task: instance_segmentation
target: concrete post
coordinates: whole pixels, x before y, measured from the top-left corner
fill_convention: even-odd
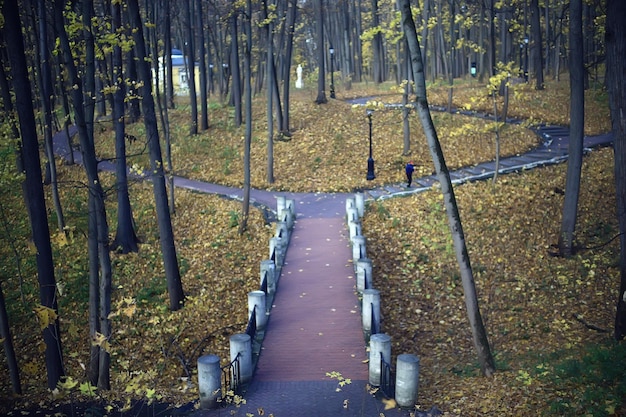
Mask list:
[[[417,398],[419,383],[419,358],[412,354],[402,354],[397,356],[395,395],[395,400],[400,407],[413,408],[417,402]]]
[[[369,334],[371,334],[373,328],[380,328],[380,291],[376,289],[366,289],[363,291],[362,308],[362,319],[363,329]]]
[[[283,239],[278,237],[271,237],[270,240],[270,247],[269,256],[271,257],[273,252],[275,251],[275,263],[277,267],[283,266],[283,258],[284,254],[283,243]]]
[[[364,194],[362,193],[356,193],[355,195],[355,199],[357,211],[359,217],[363,217],[364,213],[365,203],[364,198]]]
[[[286,198],[283,196],[276,196],[277,204],[277,211],[276,209],[277,214],[280,214],[282,210],[284,210],[286,207]]]
[[[358,221],[354,221],[352,220],[348,222],[350,238],[355,237],[353,236],[361,235],[361,223]]]
[[[253,371],[252,362],[252,347],[251,338],[248,334],[242,333],[244,334],[235,334],[230,337],[230,361],[234,361],[238,354],[240,355],[240,378],[242,383],[248,383],[252,378]]]
[[[217,407],[218,400],[221,400],[221,370],[219,357],[215,355],[205,355],[199,357],[197,361],[198,371],[198,376],[200,400],[200,405],[201,409],[212,409]]]
[[[282,238],[284,242],[288,241],[289,235],[289,228],[287,222],[283,221],[278,221],[276,224],[276,237],[280,237]]]
[[[256,305],[256,326],[259,331],[265,328],[267,322],[266,305],[266,293],[262,291],[256,290],[258,291],[252,291],[248,293],[248,317],[251,317]]]
[[[267,295],[274,294],[276,290],[276,267],[274,263],[275,262],[270,259],[260,261],[260,275],[261,283],[267,273]]]
[[[356,265],[357,287],[357,291],[361,293],[366,289],[373,287],[372,278],[372,263],[371,259],[367,258],[362,258],[357,260]]]
[[[380,333],[371,336],[370,341],[369,368],[369,383],[373,386],[379,387],[381,384],[381,351],[385,361],[390,364],[391,358],[391,337],[386,334]]]
[[[357,235],[351,239],[353,244],[352,248],[353,258],[353,262],[355,265],[356,270],[356,262],[360,259],[367,257],[366,250],[366,242],[365,237],[361,235]]]

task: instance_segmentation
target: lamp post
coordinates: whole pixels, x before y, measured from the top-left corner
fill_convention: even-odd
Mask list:
[[[329,49],[330,57],[330,69],[331,75],[330,94],[330,98],[334,99],[336,98],[335,94],[334,83],[334,53],[335,51],[331,44]]]
[[[528,82],[528,49],[529,39],[528,35],[525,35],[524,40],[524,46],[525,44],[524,52],[525,56],[524,61],[524,76],[525,82]]]
[[[366,179],[369,181],[375,179],[374,164],[374,160],[372,154],[372,116],[373,110],[368,109],[367,114],[369,126],[369,157],[367,163],[368,168],[367,173]]]

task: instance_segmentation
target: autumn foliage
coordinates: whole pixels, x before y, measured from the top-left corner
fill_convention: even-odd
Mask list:
[[[609,346],[609,334],[588,328],[611,329],[618,282],[618,244],[610,241],[616,233],[611,149],[596,150],[585,158],[577,234],[579,250],[571,260],[552,256],[558,233],[565,178],[565,164],[504,176],[495,185],[485,182],[466,184],[455,189],[476,279],[481,308],[498,367],[494,379],[480,378],[465,315],[462,290],[440,195],[436,189],[408,197],[369,202],[363,225],[374,267],[374,284],[382,290],[383,330],[392,336],[394,354],[415,353],[421,357],[420,405],[436,405],[450,415],[512,416],[538,414],[585,415],[576,398],[588,387],[559,378],[561,361],[581,358],[587,346]],[[58,164],[68,231],[53,235],[65,364],[69,380],[55,393],[47,392],[39,332],[34,258],[18,189],[18,177],[5,180],[1,189],[5,228],[1,236],[0,263],[25,396],[12,400],[8,381],[0,378],[0,411],[48,406],[53,396],[66,401],[101,399],[125,408],[131,398],[180,404],[198,400],[194,366],[198,355],[211,353],[228,358],[228,335],[244,331],[247,318],[246,294],[259,286],[259,262],[267,256],[267,243],[273,231],[259,209],[252,210],[245,235],[238,236],[240,202],[183,190],[177,192],[173,226],[187,301],[182,311],[169,312],[150,184],[134,181],[129,187],[141,247],[138,254],[114,255],[113,336],[109,341],[89,341],[87,321],[87,201],[83,168]],[[339,99],[315,106],[313,90],[294,92],[291,112],[292,137],[274,141],[276,190],[343,192],[403,181],[403,167],[409,157],[416,163],[416,177],[433,172],[419,122],[412,116],[412,155],[402,155],[402,119],[398,109],[378,109],[373,116],[374,155],[377,179],[365,181],[368,129],[364,110]],[[212,102],[209,131],[188,136],[189,113],[183,100],[172,116],[174,172],[178,175],[232,186],[242,187],[243,130],[233,126],[230,108]],[[433,115],[450,169],[494,159],[494,135],[490,120],[437,112]],[[556,83],[539,93],[524,85],[517,87],[509,114],[538,123],[567,124],[567,85]],[[112,391],[94,393],[85,382],[85,368],[91,343],[106,343],[112,357]],[[252,148],[252,187],[267,189],[265,105],[260,97],[255,103]],[[540,143],[526,125],[509,125],[502,132],[502,156],[520,154]],[[486,88],[471,83],[454,91],[458,108],[487,111],[493,107]],[[148,166],[142,124],[127,127],[135,140],[128,144],[129,162],[137,172]],[[589,103],[598,106],[586,124],[588,134],[610,130],[603,93],[591,90]],[[399,94],[392,88],[383,91],[357,86],[349,92],[338,91],[338,98],[366,97],[385,102],[399,102]],[[100,159],[112,157],[114,146],[109,123],[100,124],[97,146]],[[112,231],[115,223],[114,182],[110,174],[101,175],[110,196],[107,208]],[[606,415],[617,415],[624,403],[609,396],[596,407]],[[447,103],[447,88],[434,86],[429,90],[432,103]],[[7,374],[2,362],[0,374]]]

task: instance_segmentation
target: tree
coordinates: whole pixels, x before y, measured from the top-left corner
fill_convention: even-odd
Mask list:
[[[121,13],[121,4],[114,2],[111,6],[111,33],[118,38],[114,42],[112,54],[112,116],[115,133],[116,155],[116,171],[117,211],[117,225],[116,234],[112,247],[120,253],[138,252],[138,241],[135,231],[131,205],[129,196],[126,157],[126,142],[124,113],[125,83],[122,68],[123,63],[122,50],[123,32]]]
[[[90,233],[89,239],[95,239],[97,244],[89,245],[90,273],[90,284],[99,283],[98,293],[90,293],[90,309],[98,308],[98,314],[89,316],[98,319],[100,323],[90,323],[90,329],[98,329],[102,340],[108,340],[111,335],[111,325],[109,317],[111,309],[111,290],[112,270],[110,256],[109,231],[104,200],[104,192],[99,177],[93,135],[93,129],[88,127],[87,121],[93,119],[86,116],[86,106],[93,112],[92,104],[85,106],[82,82],[72,54],[70,43],[65,27],[63,12],[65,4],[64,0],[55,0],[54,7],[54,22],[59,35],[60,46],[71,85],[71,96],[81,148],[83,160],[88,182],[89,213]],[[110,388],[109,371],[110,355],[104,347],[100,344],[97,386],[102,389]],[[99,281],[97,276],[99,271]]]
[[[194,0],[187,0],[184,7],[186,30],[186,67],[187,68],[189,92],[191,111],[191,116],[190,135],[197,135],[198,131],[198,112],[195,79],[194,34],[191,8]]]
[[[252,11],[251,0],[246,0],[246,15],[244,21],[245,42],[244,51],[244,83],[245,105],[245,123],[244,148],[244,172],[242,210],[242,217],[238,232],[241,236],[247,228],[247,224],[249,216],[251,183],[250,172],[250,161],[252,134],[252,105],[251,66],[252,36],[251,21]]]
[[[146,60],[147,55],[138,0],[132,0],[127,3],[130,21],[133,31],[137,60],[137,70],[142,86],[141,94],[144,117],[144,123],[148,140],[150,162],[151,164],[152,179],[160,236],[161,247],[170,303],[170,310],[175,311],[181,308],[184,302],[184,295],[177,258],[165,183],[165,176],[154,104],[152,93],[152,81],[149,63]]]
[[[561,226],[558,243],[560,255],[568,257],[572,255],[575,228],[576,224],[582,163],[584,128],[584,78],[582,20],[582,0],[571,0],[570,5],[570,92],[570,133],[569,152]]]
[[[626,106],[626,63],[624,59],[626,55],[626,27],[624,23],[626,19],[626,2],[619,0],[607,0],[606,25],[605,39],[606,43],[606,49],[607,83],[614,141],[614,172],[615,180],[617,213],[620,237],[620,289],[617,302],[614,337],[617,341],[626,338],[626,117],[624,113]]]
[[[402,24],[410,51],[413,74],[416,86],[416,107],[423,127],[435,168],[437,177],[441,187],[457,259],[460,269],[463,286],[468,317],[478,358],[483,375],[490,377],[495,371],[495,364],[490,349],[487,336],[481,316],[477,298],[473,274],[467,249],[461,221],[449,173],[437,134],[431,117],[426,94],[426,86],[419,43],[410,5],[410,0],[401,0],[400,6],[402,17]]]
[[[327,102],[325,91],[325,70],[324,59],[325,55],[324,40],[323,7],[323,0],[315,0],[316,29],[318,64],[318,88],[317,97],[315,101],[316,104],[322,104]]]
[[[37,251],[36,257],[39,285],[40,305],[40,324],[44,337],[48,388],[53,390],[64,374],[61,340],[56,294],[56,283],[47,213],[44,196],[35,117],[33,112],[31,86],[28,76],[29,70],[24,52],[26,48],[22,34],[18,5],[16,0],[4,0],[1,13],[4,17],[4,38],[6,42],[15,94],[15,107],[18,116],[22,144],[26,191],[27,195],[26,202],[32,230],[32,236]]]
[[[267,150],[267,180],[268,184],[274,184],[274,163],[273,140],[274,132],[273,109],[274,83],[275,73],[274,69],[273,28],[273,17],[268,16],[267,31],[267,54],[266,58],[267,72],[267,85],[266,89],[267,97],[267,119],[268,127]],[[267,0],[263,2],[266,8],[267,6]],[[274,16],[273,11],[271,16]]]
[[[199,57],[200,95],[201,107],[200,126],[201,130],[207,130],[209,126],[208,117],[208,100],[207,93],[208,89],[207,84],[206,55],[204,35],[204,25],[202,4],[202,0],[196,0],[197,33],[198,37],[197,46],[198,44]]]
[[[531,15],[530,24],[532,37],[532,41],[530,50],[531,58],[533,65],[533,78],[535,78],[536,84],[535,86],[536,90],[544,90],[542,43],[542,35],[540,23],[540,13],[538,4],[538,0],[530,0],[530,9]],[[582,43],[580,47],[582,50]]]

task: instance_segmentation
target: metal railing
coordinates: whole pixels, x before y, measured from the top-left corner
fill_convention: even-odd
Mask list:
[[[254,340],[257,328],[256,321],[256,310],[257,306],[255,305],[248,321],[245,333],[249,335],[252,341],[253,340]]]
[[[380,374],[380,387],[381,391],[385,394],[387,398],[394,398],[394,394],[395,388],[393,383],[392,374],[391,364],[387,363],[384,358],[383,352],[380,352],[381,365]]]
[[[374,303],[370,303],[371,315],[371,324],[370,335],[372,335],[380,333],[380,324],[376,318],[375,312]]]
[[[229,363],[221,368],[222,372],[222,387],[224,388],[222,391],[222,398],[225,398],[230,395],[235,394],[239,394],[241,389],[240,360],[241,353],[238,353],[234,360]]]

